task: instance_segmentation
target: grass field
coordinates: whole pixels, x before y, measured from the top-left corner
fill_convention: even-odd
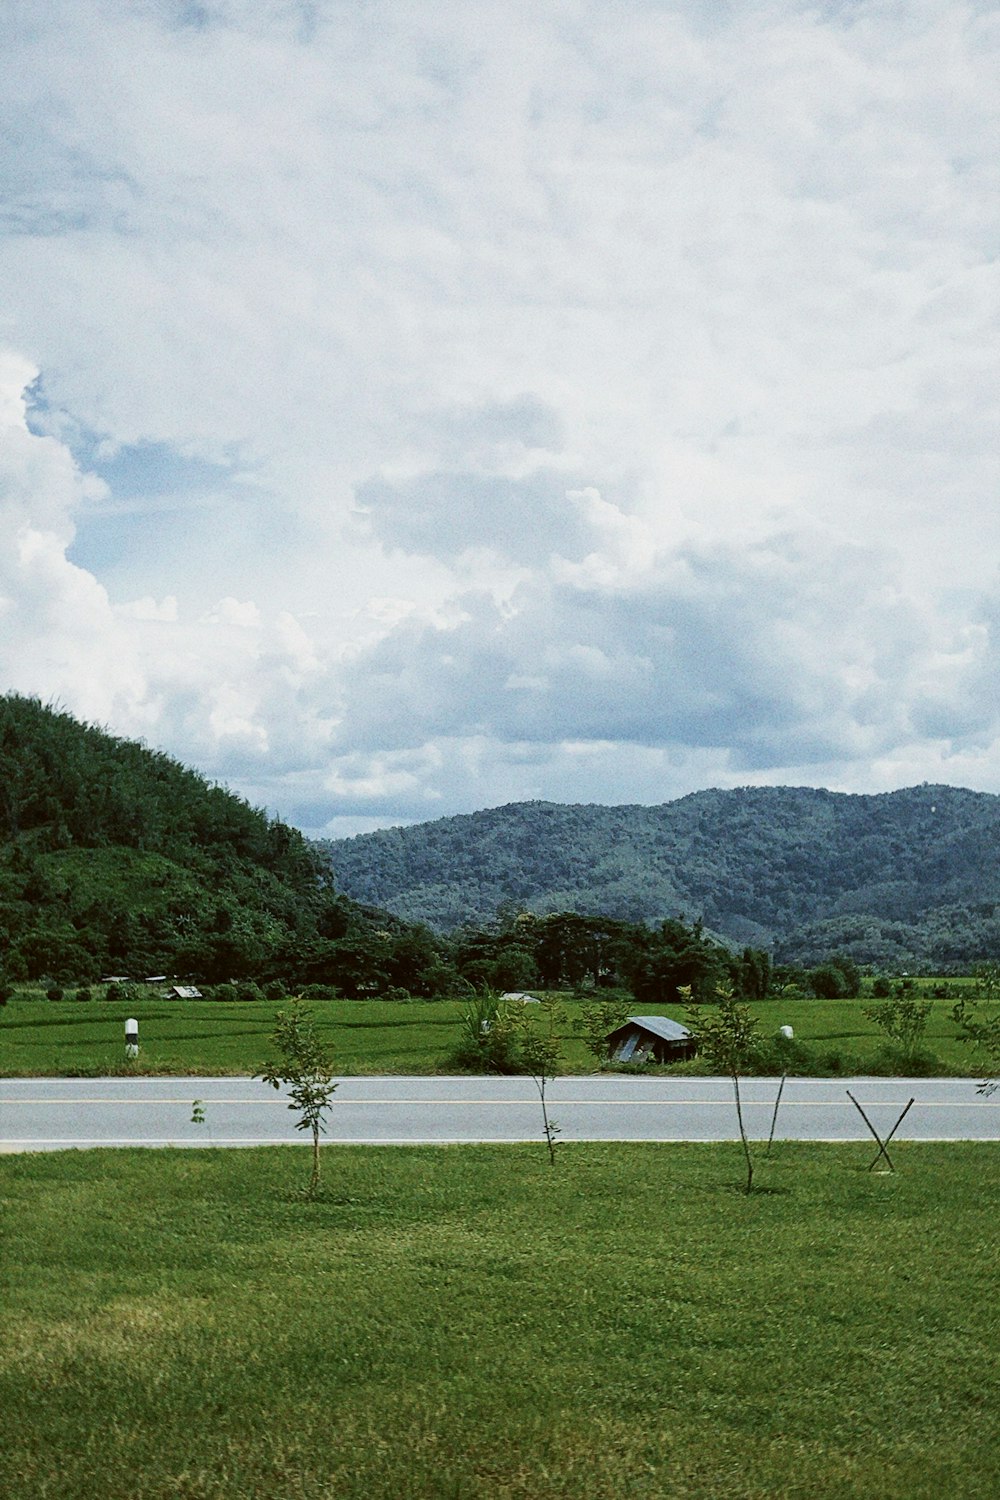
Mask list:
[[[141,1072],[216,1075],[253,1073],[267,1057],[277,1004],[262,1001],[253,1003],[164,1001],[152,993],[127,1011],[140,1021]],[[448,1055],[457,1040],[461,1001],[338,1001],[313,1003],[320,1031],[330,1043],[338,1071],[345,1073],[431,1073],[446,1069]],[[99,1075],[122,1069],[124,1012],[120,1006],[97,1000],[52,1002],[13,1000],[0,1013],[0,1076]],[[877,1057],[883,1039],[862,1013],[862,1001],[778,1000],[757,1003],[762,1034],[771,1035],[786,1022],[815,1055],[818,1071],[847,1073],[880,1068]],[[959,1040],[950,1016],[953,1000],[935,1001],[926,1036],[926,1049],[940,1061],[940,1070],[977,1076],[983,1064]],[[579,1038],[569,1033],[565,1046],[567,1070],[590,1071],[596,1065]],[[580,1006],[567,998],[571,1018]]]
[[[565,1146],[553,1170],[540,1148],[326,1148],[324,1197],[311,1204],[300,1196],[307,1158],[302,1150],[62,1153],[0,1158],[3,1282],[0,1394],[4,1419],[0,1488],[7,1500],[547,1500],[658,1500],[664,1497],[908,1500],[942,1496],[992,1500],[1000,1491],[998,1148],[990,1146],[899,1145],[896,1177],[868,1175],[866,1149],[781,1145],[762,1176],[764,1191],[743,1197],[738,1146]]]

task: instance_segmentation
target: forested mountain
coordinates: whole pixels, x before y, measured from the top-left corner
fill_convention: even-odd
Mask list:
[[[81,982],[111,972],[137,977],[158,972],[196,975],[200,980],[279,976],[304,981],[336,982],[345,993],[383,983],[395,945],[405,936],[404,924],[363,910],[334,891],[328,868],[301,834],[264,814],[166,756],[87,726],[32,699],[12,695],[0,699],[0,977],[15,981],[45,976]]]
[[[834,950],[888,968],[955,969],[1000,952],[1000,797],[939,785],[926,785],[881,795],[848,795],[806,788],[771,787],[703,791],[657,807],[524,803],[321,844],[341,891],[446,932],[464,922],[485,923],[506,905],[540,913],[566,909],[652,924],[671,916],[697,919],[732,942],[770,948],[779,960],[814,964]]]

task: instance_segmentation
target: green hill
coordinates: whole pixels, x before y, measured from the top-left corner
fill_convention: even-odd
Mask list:
[[[0,698],[0,974],[12,981],[42,977],[81,982],[112,972],[136,978],[155,973],[190,974],[210,981],[245,976],[325,976],[333,957],[351,943],[356,950],[373,928],[369,916],[334,892],[329,873],[303,836],[162,754],[85,725],[35,700],[12,695]]]
[[[1000,952],[1000,797],[956,788],[926,785],[881,795],[848,795],[806,788],[770,787],[704,791],[655,807],[523,803],[322,844],[340,890],[445,932],[465,921],[486,922],[505,904],[540,913],[566,909],[649,923],[673,916],[696,919],[734,943],[768,947],[786,961],[817,962],[834,950],[889,968],[955,969]]]

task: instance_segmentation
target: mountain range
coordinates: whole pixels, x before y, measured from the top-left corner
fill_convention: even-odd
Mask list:
[[[566,805],[536,800],[319,844],[341,893],[446,933],[465,923],[483,925],[510,907],[538,913],[566,910],[655,923],[671,916],[697,920],[732,944],[767,947],[778,961],[814,963],[835,951],[884,969],[948,972],[994,956],[1000,951],[1000,796],[942,785],[923,785],[878,795],[855,795],[803,787],[760,787],[701,791],[658,806]]]

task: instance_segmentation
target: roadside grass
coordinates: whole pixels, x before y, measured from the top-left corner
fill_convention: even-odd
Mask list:
[[[104,1076],[115,1073],[221,1075],[254,1073],[268,1057],[277,1002],[166,1001],[151,989],[126,1007],[95,999],[87,1002],[16,998],[0,1011],[0,1076]],[[449,1071],[448,1057],[458,1039],[462,1000],[425,1001],[319,1001],[311,1003],[322,1037],[331,1046],[337,1070],[344,1075],[390,1073],[425,1074]],[[816,1073],[884,1072],[883,1037],[862,1014],[863,999],[834,1001],[778,998],[754,1005],[763,1036],[773,1036],[779,1026],[788,1023],[815,1060]],[[971,1049],[960,1042],[950,1016],[953,1000],[934,1000],[923,1049],[936,1060],[932,1071],[978,1077],[982,1064]],[[568,1031],[565,1040],[565,1071],[590,1072],[597,1066],[578,1036]],[[123,1022],[129,1013],[139,1020],[141,1050],[137,1066],[124,1063]],[[677,1007],[642,1007],[648,1011],[683,1017]],[[583,1002],[563,996],[571,1021]],[[699,1071],[697,1061],[685,1070]]]
[[[553,1171],[541,1147],[325,1148],[324,1189],[313,1204],[300,1195],[306,1157],[298,1150],[44,1153],[0,1158],[3,1295],[0,1389],[5,1431],[0,1488],[8,1500],[426,1500],[658,1500],[662,1497],[920,1500],[941,1495],[987,1500],[1000,1493],[1000,1409],[994,1399],[1000,1361],[997,1146],[900,1144],[895,1177],[869,1175],[867,1148],[782,1144],[761,1173],[762,1191],[743,1196],[738,1145],[568,1145]]]

